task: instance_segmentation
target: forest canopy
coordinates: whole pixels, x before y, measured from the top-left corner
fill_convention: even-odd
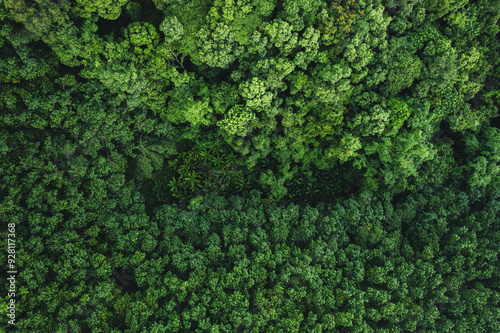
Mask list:
[[[0,0],[0,216],[5,253],[0,259],[3,268],[17,271],[14,294],[0,297],[1,328],[11,326],[23,332],[489,332],[500,331],[500,47],[499,36],[500,0],[75,0]],[[15,251],[6,246],[15,228]],[[13,298],[16,304],[15,319],[8,316]],[[4,279],[5,292],[14,285]],[[14,265],[8,254],[16,253]]]

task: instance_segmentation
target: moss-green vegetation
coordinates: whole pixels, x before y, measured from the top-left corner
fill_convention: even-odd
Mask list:
[[[500,0],[139,0],[99,1],[0,0],[0,218],[6,235],[8,223],[15,224],[16,328],[21,332],[289,332],[500,332],[500,247],[500,134],[499,125],[500,67]],[[1,297],[1,330],[8,325],[6,307],[12,296]],[[1,266],[8,268],[7,252],[0,256]]]

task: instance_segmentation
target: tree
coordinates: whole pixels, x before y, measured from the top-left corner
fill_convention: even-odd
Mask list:
[[[91,18],[94,13],[105,19],[110,20],[116,20],[120,16],[122,8],[127,2],[123,0],[116,2],[108,0],[104,0],[96,2],[94,1],[81,0],[77,0],[77,11],[82,17],[87,18]]]
[[[251,130],[251,124],[256,118],[254,113],[240,105],[237,105],[230,109],[223,120],[218,122],[218,126],[230,135],[246,136]]]
[[[228,26],[220,22],[212,31],[203,28],[198,34],[198,46],[200,49],[198,57],[199,61],[206,64],[211,67],[226,68],[233,62],[236,60],[236,55],[242,50],[234,44],[235,36]]]
[[[184,33],[184,29],[181,23],[177,18],[178,17],[172,16],[174,17],[166,17],[162,22],[159,28],[164,34],[165,36],[165,40],[167,43],[171,43],[180,39],[181,39]]]

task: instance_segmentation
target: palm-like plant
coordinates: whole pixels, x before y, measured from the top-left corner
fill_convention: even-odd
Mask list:
[[[170,188],[173,193],[177,193],[179,190],[179,185],[180,185],[179,181],[174,178],[176,177],[173,177],[171,181],[166,185],[170,187]]]
[[[234,162],[236,159],[236,155],[232,151],[230,152],[226,155],[225,160],[228,162]]]
[[[201,158],[202,161],[205,162],[209,159],[210,155],[210,152],[203,148],[204,149],[200,149],[200,151],[198,153]]]
[[[222,158],[218,152],[216,156],[212,156],[212,163],[214,163],[217,168],[221,168],[224,163],[224,161],[223,156]]]
[[[190,189],[193,189],[196,185],[197,187],[198,181],[198,176],[195,171],[191,171],[189,174],[188,172],[184,178],[184,180],[188,182],[190,186]]]

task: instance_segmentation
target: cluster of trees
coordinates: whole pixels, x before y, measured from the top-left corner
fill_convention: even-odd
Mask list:
[[[48,0],[2,0],[0,10],[0,220],[15,224],[18,259],[17,329],[44,332],[304,332],[479,332],[500,331],[499,239],[500,233],[500,137],[498,108],[500,99],[500,0],[240,0],[78,0],[73,2]],[[1,295],[0,313],[4,313],[9,299]],[[7,256],[0,256],[0,263],[6,267]]]
[[[184,332],[285,331],[408,332],[420,330],[438,332],[499,331],[500,277],[498,254],[500,195],[498,188],[474,191],[461,191],[459,180],[446,185],[434,186],[423,185],[398,202],[389,191],[377,197],[369,192],[333,205],[309,206],[270,204],[259,191],[253,190],[244,197],[205,196],[192,200],[187,210],[172,203],[159,206],[151,218],[146,214],[144,202],[136,190],[125,202],[102,205],[88,204],[80,209],[80,220],[75,213],[68,219],[29,216],[20,231],[22,284],[18,310],[24,315],[16,326],[26,329],[57,332],[103,331],[112,332]]]

